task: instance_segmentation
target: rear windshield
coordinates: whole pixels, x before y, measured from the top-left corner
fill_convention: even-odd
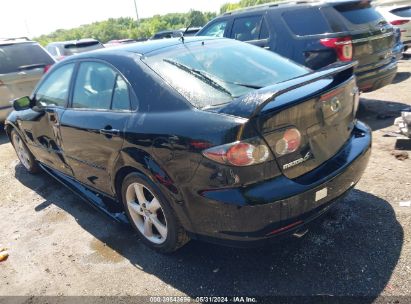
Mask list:
[[[173,47],[168,51],[141,59],[197,108],[209,107],[227,103],[235,98],[259,88],[275,84],[308,73],[308,69],[298,65],[276,54],[252,45],[232,40],[221,40],[200,42],[187,43],[178,47]]]
[[[0,45],[0,74],[3,74],[16,72],[33,67],[37,67],[49,65],[54,63],[54,61],[47,52],[46,52],[36,43],[17,43],[19,44]]]
[[[365,1],[366,2],[358,2],[346,4],[338,5],[334,8],[341,13],[348,21],[354,24],[362,24],[371,23],[381,19],[383,19],[382,15],[378,12],[372,7],[371,7],[369,2]]]
[[[72,55],[80,53],[94,50],[99,49],[104,47],[100,42],[96,41],[94,42],[80,43],[72,44],[68,44],[64,46],[64,55]]]
[[[398,16],[407,18],[411,17],[411,7],[402,7],[404,8],[400,8],[392,10],[391,13],[392,13]]]
[[[289,10],[283,13],[283,18],[288,26],[292,31],[295,35],[299,36],[312,35],[322,34],[326,33],[331,32],[330,26],[321,13],[318,8],[306,8],[302,9]]]

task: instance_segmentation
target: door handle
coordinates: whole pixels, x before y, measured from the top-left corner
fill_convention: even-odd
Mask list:
[[[120,132],[118,129],[106,128],[99,130],[100,134],[104,135],[108,137],[115,136],[119,136]]]
[[[264,46],[263,48],[267,50],[270,50],[270,46]]]

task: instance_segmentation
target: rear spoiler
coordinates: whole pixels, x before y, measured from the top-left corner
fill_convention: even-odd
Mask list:
[[[345,71],[352,69],[351,76],[354,68],[358,63],[356,60],[348,63],[344,63],[340,62],[329,65],[321,69],[274,85],[265,87],[235,99],[226,106],[220,109],[218,112],[244,117],[251,118],[257,115],[266,105],[274,100],[279,96],[288,92],[325,78],[333,76]]]

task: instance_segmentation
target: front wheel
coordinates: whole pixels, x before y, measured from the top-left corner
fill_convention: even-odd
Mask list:
[[[183,227],[181,226],[170,205],[158,187],[149,179],[145,176],[139,173],[130,173],[124,180],[122,187],[122,199],[126,213],[129,219],[131,224],[140,236],[143,242],[154,250],[164,253],[173,252],[188,242],[189,238]]]
[[[29,173],[36,173],[39,171],[39,167],[33,155],[30,151],[27,146],[23,141],[23,140],[14,128],[11,132],[11,138],[13,146],[19,159],[21,163]]]

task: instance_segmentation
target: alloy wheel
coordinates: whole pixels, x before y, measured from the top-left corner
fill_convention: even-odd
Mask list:
[[[14,134],[13,137],[14,146],[18,157],[20,161],[27,170],[30,170],[30,160],[29,153],[23,142],[20,137],[16,134]]]
[[[139,183],[131,183],[126,190],[126,205],[132,220],[139,231],[146,239],[155,244],[163,244],[166,240],[168,231],[167,227],[167,223],[164,212],[157,197],[145,186]]]

